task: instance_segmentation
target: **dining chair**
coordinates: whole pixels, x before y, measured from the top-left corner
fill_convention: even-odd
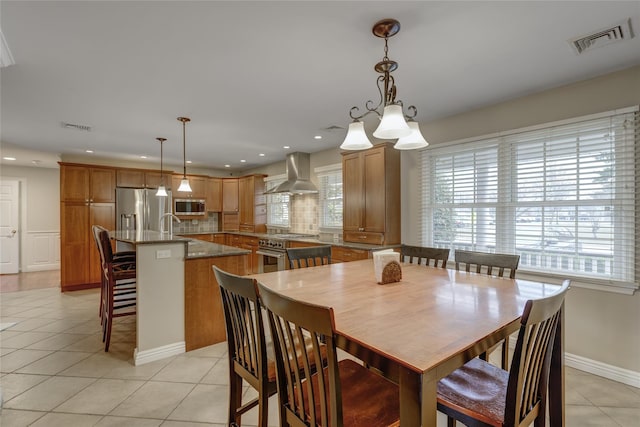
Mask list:
[[[477,273],[503,277],[508,271],[508,277],[514,280],[520,257],[519,255],[486,253],[482,252],[455,250],[455,264],[456,270],[460,271],[462,266],[464,270],[468,272],[472,271]],[[501,345],[501,367],[508,370],[509,362],[509,343],[508,339],[500,342],[493,346],[480,356],[481,359],[488,360],[490,354]]]
[[[399,390],[398,386],[349,359],[338,361],[335,339],[334,309],[287,298],[258,283],[260,296],[267,311],[276,354],[277,384],[281,425],[295,427],[311,426],[334,427],[371,427],[399,425]],[[310,362],[321,357],[321,348],[326,348],[327,363],[322,372],[312,373]],[[291,344],[305,337],[311,338],[312,346],[304,346],[304,353],[299,346]],[[292,365],[296,360],[303,362],[305,376],[296,375],[297,370]]]
[[[437,267],[446,268],[447,263],[449,256],[450,249],[446,248],[440,248],[424,247],[405,245],[401,245],[401,260],[403,263],[407,257],[409,263],[413,263],[415,258],[417,264],[419,265],[423,263],[427,266],[431,265]]]
[[[99,225],[93,225],[92,230],[93,238],[100,256],[101,268],[101,272],[104,272],[105,264],[104,255],[102,251],[99,234],[101,230],[108,233],[107,229]],[[120,252],[113,252],[113,260],[116,262],[136,262],[136,251],[122,251]],[[106,284],[105,275],[101,273],[101,292],[99,312],[101,319],[101,325],[103,322],[103,308],[104,294],[106,290]]]
[[[296,248],[286,248],[287,255],[291,269],[297,268],[301,268],[319,265],[324,265],[331,264],[331,245],[324,245],[318,246]]]
[[[560,290],[549,297],[527,301],[520,320],[521,324],[518,336],[511,368],[508,372],[476,357],[437,383],[437,409],[447,415],[449,427],[455,426],[457,420],[470,427],[483,426],[508,427],[527,426],[535,421],[535,426],[543,426],[546,413],[546,400],[552,352],[557,336],[557,328],[562,316],[562,308],[565,295],[570,285],[570,281],[565,279]]]
[[[137,298],[136,281],[136,266],[135,261],[121,259],[117,261],[114,257],[108,231],[102,229],[98,234],[100,245],[99,249],[101,257],[102,271],[104,286],[101,299],[103,336],[103,341],[105,344],[105,353],[109,350],[112,328],[113,318],[127,316],[136,314],[136,302]]]

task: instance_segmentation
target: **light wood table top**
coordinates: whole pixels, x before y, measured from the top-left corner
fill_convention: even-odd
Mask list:
[[[294,299],[332,307],[334,311],[337,332],[342,339],[341,347],[376,367],[401,385],[401,423],[408,426],[436,426],[435,383],[441,378],[518,329],[520,316],[527,300],[539,298],[552,294],[559,289],[558,285],[489,276],[410,264],[402,264],[402,282],[383,285],[376,284],[372,259],[324,266],[255,275],[256,279],[264,285]]]

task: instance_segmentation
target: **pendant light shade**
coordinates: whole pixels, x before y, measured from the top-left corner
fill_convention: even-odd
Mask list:
[[[190,186],[189,181],[186,175],[186,137],[185,132],[186,123],[190,121],[190,118],[184,117],[178,117],[177,120],[183,123],[183,177],[177,191],[182,192],[193,192]]]
[[[344,141],[341,145],[340,148],[344,150],[360,150],[369,148],[373,146],[366,134],[364,128],[364,123],[360,121],[355,121],[351,123],[350,122],[347,134]]]
[[[396,139],[410,135],[412,131],[405,120],[401,105],[394,104],[392,105],[388,105],[384,108],[384,112],[381,121],[379,125],[373,134],[376,138],[383,139]]]
[[[405,137],[399,138],[394,147],[395,149],[404,150],[418,149],[426,147],[430,144],[426,141],[420,131],[418,122],[413,121],[409,121],[408,126],[412,129],[412,133]]]
[[[155,138],[160,142],[161,150],[160,174],[160,184],[156,193],[157,198],[158,197],[167,197],[168,195],[166,189],[164,185],[163,162],[163,144],[166,140],[166,138],[158,137],[159,138]]]

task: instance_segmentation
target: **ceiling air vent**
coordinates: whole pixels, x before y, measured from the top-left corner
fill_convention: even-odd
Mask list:
[[[61,124],[63,128],[75,130],[90,132],[92,130],[91,126],[87,125],[76,124],[63,122]]]
[[[631,26],[631,19],[627,19],[609,28],[603,29],[596,32],[595,33],[570,40],[569,42],[577,53],[580,54],[588,50],[592,50],[594,48],[604,46],[613,43],[633,38],[634,36]]]

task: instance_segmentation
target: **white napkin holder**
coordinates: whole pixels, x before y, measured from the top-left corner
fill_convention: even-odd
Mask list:
[[[379,284],[384,284],[398,282],[402,279],[402,274],[400,264],[400,254],[391,249],[378,251],[373,252],[374,269],[376,281]]]

